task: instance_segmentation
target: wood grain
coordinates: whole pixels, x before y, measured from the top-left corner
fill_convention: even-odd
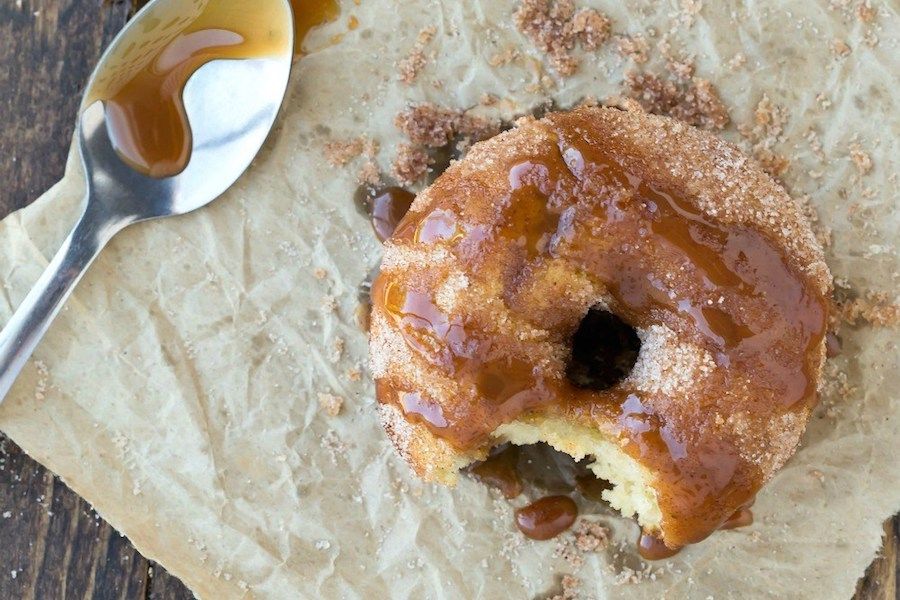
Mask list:
[[[61,178],[83,88],[103,49],[126,22],[134,7],[131,2],[106,2],[91,0],[0,0],[0,114],[3,118],[0,141],[0,216],[26,205]],[[142,557],[127,541],[92,511],[89,505],[0,434],[0,599],[137,599],[180,600],[194,597],[180,582]]]
[[[136,7],[134,1],[72,0],[0,0],[0,114],[3,118],[0,143],[0,217],[31,202],[61,177],[82,88],[102,51]],[[145,559],[122,537],[92,511],[89,505],[0,434],[0,599],[120,599],[187,600],[194,596],[175,578]],[[900,600],[900,516],[885,523],[885,543],[880,557],[874,561],[859,584],[854,600]]]

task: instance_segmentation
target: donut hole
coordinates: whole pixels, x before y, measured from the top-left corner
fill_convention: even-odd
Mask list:
[[[581,321],[573,337],[571,357],[566,372],[569,381],[576,387],[595,390],[604,390],[612,387],[628,377],[637,361],[641,344],[636,330],[611,312],[595,306],[590,309]]]

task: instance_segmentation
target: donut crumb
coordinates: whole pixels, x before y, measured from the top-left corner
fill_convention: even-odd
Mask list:
[[[637,64],[643,64],[647,62],[649,57],[649,44],[644,36],[639,34],[637,35],[624,35],[618,36],[615,38],[617,51],[624,57],[629,58]]]
[[[707,80],[695,77],[687,81],[676,81],[645,72],[631,72],[626,75],[625,82],[630,94],[647,112],[672,117],[701,128],[721,130],[731,121],[727,109],[715,87]]]
[[[443,148],[456,144],[458,150],[466,148],[472,143],[491,137],[500,131],[499,122],[458,109],[449,108],[430,103],[423,103],[409,106],[396,115],[394,122],[397,128],[408,138],[410,143],[398,144],[396,157],[392,166],[392,174],[401,184],[410,185],[423,179],[428,173],[435,160],[427,150]]]
[[[318,393],[318,401],[320,409],[328,416],[335,417],[339,415],[342,409],[343,403],[343,398],[329,393]]]
[[[416,41],[412,49],[408,55],[397,63],[398,80],[406,85],[411,85],[416,79],[421,71],[427,64],[427,58],[425,54],[425,47],[430,43],[437,33],[437,28],[433,25],[424,28],[418,33]]]
[[[751,145],[751,153],[767,173],[776,178],[780,178],[790,166],[790,159],[775,151],[774,146],[782,141],[784,133],[784,127],[787,121],[787,113],[784,108],[773,103],[768,95],[764,94],[754,109],[752,122],[738,125],[738,131]]]
[[[570,566],[577,569],[583,565],[585,554],[600,551],[608,545],[610,537],[609,530],[599,522],[581,519],[572,530],[570,534],[558,540],[554,553],[554,557],[559,557],[566,561]]]
[[[581,580],[574,576],[569,574],[561,576],[561,591],[549,597],[549,600],[573,600],[579,597],[581,590]]]
[[[415,146],[410,144],[400,144],[397,148],[397,154],[391,168],[393,176],[403,185],[411,185],[422,179],[428,172],[432,161],[425,149],[419,146]]]
[[[900,326],[900,305],[892,301],[887,293],[869,291],[862,297],[838,302],[837,306],[842,319],[850,325],[855,325],[861,323],[882,327],[895,327]]]
[[[340,167],[345,165],[362,154],[366,146],[367,139],[364,135],[359,137],[342,140],[334,140],[325,144],[324,151],[325,158],[331,165]]]
[[[596,50],[610,38],[611,22],[607,16],[592,8],[583,8],[576,11],[574,0],[523,0],[514,14],[514,23],[517,29],[548,57],[551,66],[560,76],[568,76],[577,71],[579,61],[571,53],[579,42],[588,50]]]
[[[858,142],[854,142],[849,145],[849,156],[858,171],[860,175],[866,175],[873,169],[873,163],[869,154],[863,150],[862,146]]]

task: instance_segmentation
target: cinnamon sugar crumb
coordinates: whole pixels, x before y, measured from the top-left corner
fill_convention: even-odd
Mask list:
[[[689,82],[677,82],[663,79],[653,74],[632,72],[626,75],[626,84],[630,89],[631,95],[647,112],[669,116],[683,121],[689,124],[709,129],[723,129],[730,121],[727,109],[712,84],[704,79],[694,78]]]
[[[774,177],[778,178],[786,172],[791,162],[784,156],[774,151],[774,146],[782,140],[787,119],[786,111],[781,107],[773,103],[765,93],[758,103],[753,114],[754,119],[752,125],[742,124],[738,126],[738,130],[752,145],[751,152],[754,157],[768,173]]]
[[[551,65],[562,76],[572,75],[578,68],[578,60],[571,53],[579,41],[587,50],[595,50],[608,40],[612,23],[606,16],[594,9],[585,8],[576,12],[573,0],[524,0],[514,14],[515,27],[532,42],[538,49],[547,54]]]
[[[493,106],[499,102],[499,97],[493,94],[487,93],[483,93],[479,99],[479,103],[483,106]]]
[[[790,165],[790,159],[780,154],[778,154],[767,148],[762,148],[754,151],[754,157],[768,174],[776,178],[780,178],[788,169]]]
[[[895,327],[900,326],[900,305],[892,301],[885,292],[868,292],[863,297],[837,303],[842,319],[852,325],[862,322],[870,325],[884,327]]]
[[[817,479],[820,483],[824,484],[825,480],[825,476],[823,472],[817,469],[813,469],[809,471],[809,475]]]
[[[488,60],[488,64],[493,67],[503,66],[512,62],[519,57],[518,51],[512,47],[507,47],[506,49],[491,56]]]
[[[834,362],[828,361],[825,365],[821,387],[821,393],[823,404],[826,408],[825,413],[829,418],[835,418],[839,417],[842,411],[842,407],[856,395],[858,389],[850,384],[849,379],[846,373],[838,368]]]
[[[433,162],[426,149],[445,147],[458,140],[463,148],[469,144],[495,135],[499,130],[499,125],[496,121],[469,114],[463,110],[447,108],[428,103],[411,106],[400,112],[395,118],[395,124],[412,144],[400,144],[392,169],[394,176],[403,184],[411,184],[423,178]]]
[[[764,94],[754,111],[754,118],[757,125],[762,128],[764,137],[775,138],[779,137],[783,132],[783,127],[787,120],[782,108],[773,104],[767,95]]]
[[[605,547],[609,540],[609,533],[607,529],[598,523],[587,521],[582,521],[575,531],[575,544],[577,549],[581,552],[594,552],[603,547]]]
[[[572,19],[572,32],[581,42],[587,50],[596,50],[601,46],[609,39],[611,27],[611,23],[610,19],[601,13],[594,9],[585,8],[578,11]]]
[[[594,521],[583,519],[573,528],[572,533],[558,540],[553,556],[563,558],[572,568],[579,568],[584,564],[584,554],[598,551],[606,547],[609,542],[609,529]]]
[[[365,183],[377,186],[380,182],[380,175],[375,160],[379,147],[378,141],[371,140],[364,136],[360,137],[343,140],[336,140],[326,143],[324,150],[325,158],[331,165],[339,167],[344,166],[361,156],[365,158],[357,178],[360,183]]]
[[[357,179],[358,183],[374,187],[381,185],[381,174],[376,164],[371,160],[367,160],[362,166],[357,175]]]
[[[617,51],[626,58],[629,58],[638,64],[642,64],[646,63],[649,57],[649,45],[646,39],[643,35],[638,34],[633,36],[625,35],[615,37]]]
[[[873,164],[870,155],[864,151],[861,145],[856,142],[854,142],[849,145],[849,156],[856,167],[860,175],[866,175],[872,170]]]
[[[461,111],[441,107],[428,103],[411,106],[399,113],[395,118],[395,124],[401,131],[413,144],[436,148],[446,145],[452,140]]]
[[[697,15],[701,12],[703,5],[702,0],[680,0],[680,9],[678,15],[680,23],[689,29],[693,24]]]
[[[581,581],[577,578],[571,575],[564,575],[561,580],[561,592],[549,597],[549,600],[573,600],[579,597],[581,586]]]
[[[864,35],[863,42],[868,46],[873,48],[877,46],[879,42],[878,36],[875,32],[871,30],[867,30]]]
[[[361,381],[362,377],[362,370],[358,367],[353,367],[347,370],[346,375],[347,379],[352,382],[357,382]]]
[[[860,21],[867,23],[873,22],[877,16],[877,10],[871,4],[870,0],[865,0],[859,4],[857,8],[857,15]]]
[[[408,144],[400,144],[397,149],[397,156],[392,164],[391,171],[394,177],[403,185],[410,185],[425,177],[432,162],[426,151],[421,147]]]
[[[343,166],[362,154],[366,145],[366,139],[364,135],[359,137],[345,140],[335,140],[325,144],[324,152],[326,160],[333,166]]]
[[[326,393],[318,393],[318,401],[320,409],[328,416],[335,417],[340,414],[343,404],[343,398],[338,396]]]
[[[332,343],[331,347],[331,351],[329,356],[329,360],[333,363],[339,362],[343,354],[344,350],[345,342],[343,338],[336,338]]]
[[[434,25],[424,28],[419,32],[415,43],[410,53],[397,63],[398,79],[404,84],[409,85],[413,83],[427,63],[427,59],[425,55],[425,48],[432,40],[437,33],[437,29]]]
[[[734,70],[746,64],[747,60],[746,56],[742,53],[737,53],[728,61],[727,65],[729,69]]]
[[[677,60],[673,58],[670,58],[667,63],[667,69],[678,81],[689,81],[694,75],[695,71],[695,67],[692,61],[688,60]]]
[[[836,56],[840,58],[846,57],[851,53],[851,49],[846,42],[840,39],[835,39],[832,43],[832,53]]]
[[[613,583],[617,586],[639,584],[647,580],[656,581],[658,571],[655,571],[650,564],[646,564],[642,569],[636,570],[629,567],[623,567],[620,571],[616,572],[614,568],[610,565],[610,570],[615,576]]]
[[[815,237],[820,246],[827,248],[831,246],[832,240],[832,229],[826,225],[822,223],[815,208],[812,204],[810,195],[803,195],[795,198],[800,207],[802,212],[811,225]]]

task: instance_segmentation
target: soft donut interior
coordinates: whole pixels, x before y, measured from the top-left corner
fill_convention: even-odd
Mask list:
[[[622,450],[614,437],[606,436],[602,431],[574,424],[560,418],[543,416],[510,422],[497,428],[493,436],[499,443],[508,442],[518,445],[525,445],[543,442],[577,460],[587,457],[592,461],[588,466],[595,476],[612,484],[612,489],[603,492],[602,497],[625,517],[635,517],[645,531],[659,531],[661,527],[661,515],[650,471]]]

